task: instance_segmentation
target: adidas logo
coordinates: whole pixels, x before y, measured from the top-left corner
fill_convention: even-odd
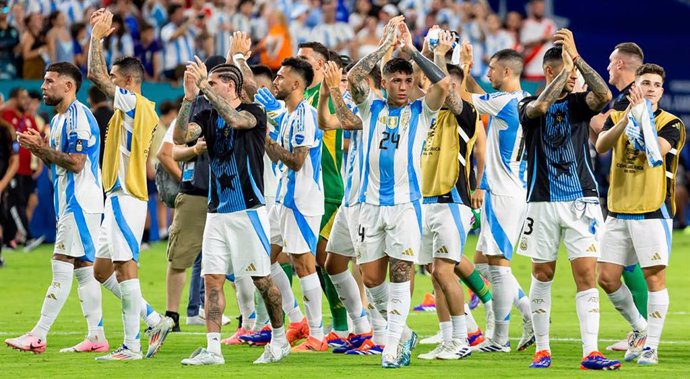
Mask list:
[[[402,255],[406,256],[410,256],[413,257],[414,255],[414,253],[412,249],[410,247],[402,252]]]
[[[539,308],[541,309],[538,309],[532,312],[534,314],[545,314],[546,312],[546,310]]]
[[[54,300],[57,300],[56,296],[52,293],[49,294],[45,297],[50,299]]]
[[[437,254],[448,254],[448,250],[446,246],[443,246],[437,250],[436,253]]]
[[[390,312],[389,313],[393,315],[401,315],[400,312],[395,309]]]
[[[248,265],[245,271],[248,272],[256,272],[256,268],[254,264],[252,263]]]
[[[586,252],[593,253],[597,252],[597,248],[595,244],[593,244],[589,246],[586,250]]]
[[[303,298],[305,302],[309,302],[310,301],[308,297],[304,296]]]
[[[655,311],[655,312],[648,314],[648,318],[649,317],[657,319],[661,319],[663,318],[660,312],[659,311]]]
[[[654,252],[656,253],[652,256],[651,260],[654,261],[662,260],[661,259],[661,254],[660,256],[659,252]]]
[[[588,311],[590,313],[599,313],[599,308],[593,308]]]

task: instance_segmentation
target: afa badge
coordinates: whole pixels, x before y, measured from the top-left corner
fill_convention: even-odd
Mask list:
[[[82,152],[83,148],[83,141],[81,140],[77,140],[75,149],[77,153],[78,152]]]
[[[521,240],[519,247],[522,251],[527,250],[527,239],[523,237]]]

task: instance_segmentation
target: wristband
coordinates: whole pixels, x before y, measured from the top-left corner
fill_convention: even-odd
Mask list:
[[[233,56],[233,60],[236,61],[241,59],[242,60],[246,60],[245,55],[246,54],[240,53],[235,53]]]

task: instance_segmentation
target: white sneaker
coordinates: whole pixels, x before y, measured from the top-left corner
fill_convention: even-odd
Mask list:
[[[163,315],[161,321],[155,326],[146,331],[149,335],[149,343],[146,358],[151,358],[158,352],[168,335],[172,330],[175,324],[173,319]]]
[[[117,360],[121,361],[136,360],[141,360],[143,357],[141,352],[134,352],[124,345],[110,353],[104,356],[96,357],[95,360],[100,361],[108,361]]]
[[[647,347],[642,350],[642,353],[640,357],[637,362],[640,365],[657,365],[658,363],[658,356],[657,349]]]
[[[452,341],[452,342],[445,344],[443,350],[438,354],[437,358],[443,360],[457,360],[465,358],[471,355],[472,351],[467,341],[457,340]]]
[[[224,326],[229,324],[233,320],[227,316],[223,314],[222,319],[222,325]],[[198,317],[200,317],[203,321],[203,325],[205,325],[205,312],[203,308],[200,308],[199,311]]]
[[[213,365],[220,365],[225,363],[223,356],[218,355],[210,352],[204,348],[199,348],[194,351],[190,357],[182,360],[180,364],[192,366]]]
[[[201,317],[197,315],[198,316],[191,316],[186,317],[186,325],[205,325],[205,321]]]
[[[633,332],[629,332],[626,338],[613,344],[606,347],[606,350],[613,351],[627,351],[628,347],[629,347],[628,342],[628,340]]]
[[[628,349],[627,349],[624,357],[624,361],[629,362],[634,360],[639,357],[642,353],[646,340],[647,336],[646,331],[633,331],[628,337]]]
[[[423,345],[438,345],[442,343],[442,336],[440,330],[438,333],[430,337],[429,337],[422,339],[419,343]]]
[[[420,354],[418,356],[419,359],[426,360],[433,360],[437,359],[439,355],[443,352],[445,347],[445,343],[441,342],[443,343],[438,344],[437,347],[430,351],[426,353]]]
[[[487,338],[484,342],[471,348],[474,352],[496,352],[509,353],[511,350],[509,342],[505,345],[501,345],[495,342],[491,338]]]
[[[290,347],[289,343],[285,343],[284,345],[273,348],[273,344],[270,343],[264,346],[264,351],[260,357],[253,362],[255,364],[265,364],[277,362],[281,360],[287,356],[290,351]]]
[[[535,338],[532,321],[530,320],[523,320],[523,333],[519,342],[517,350],[522,351],[526,349],[530,346],[535,343]]]

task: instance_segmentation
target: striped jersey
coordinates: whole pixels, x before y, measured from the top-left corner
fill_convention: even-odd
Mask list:
[[[116,183],[109,192],[111,193],[120,190],[129,195],[126,186],[124,185],[129,169],[129,159],[131,152],[133,138],[134,124],[134,120],[136,109],[136,94],[123,88],[116,87],[113,105],[115,109],[123,110],[124,115],[122,128],[124,129],[121,134],[120,147],[120,161]],[[140,167],[141,170],[146,170],[146,167]]]
[[[163,70],[173,70],[180,65],[185,65],[190,61],[194,61],[194,39],[197,33],[194,27],[189,27],[185,33],[174,40],[170,39],[178,28],[174,23],[170,22],[161,29],[160,36],[163,43]]]
[[[95,213],[103,213],[103,205],[101,172],[99,166],[100,144],[100,128],[90,109],[76,99],[64,113],[58,113],[52,119],[50,125],[50,147],[60,152],[71,154],[84,154],[86,158],[83,169],[77,174],[54,163],[50,165],[54,189],[54,203],[55,213],[58,218],[68,213],[76,212]]]
[[[264,180],[264,193],[266,198],[275,198],[276,194],[279,173],[278,169],[279,163],[275,163],[270,160],[268,154],[264,154],[263,163],[264,161],[264,172],[263,176]],[[278,130],[276,126],[269,122],[267,122],[268,135],[273,141],[277,141],[278,135]]]
[[[305,216],[322,216],[324,212],[324,195],[321,168],[321,153],[323,132],[317,126],[317,110],[304,99],[294,111],[286,114],[282,117],[277,142],[284,148],[292,153],[299,147],[309,147],[309,152],[300,170],[294,171],[281,162],[278,166],[280,173],[280,177],[276,194],[276,202]]]
[[[428,132],[438,113],[430,109],[422,98],[401,107],[391,109],[385,99],[378,99],[371,91],[369,95],[362,103],[357,105],[363,122],[362,138],[363,158],[362,182],[359,191],[359,201],[373,205],[388,206],[412,202],[422,198],[421,187],[421,170],[420,165],[422,149]]]
[[[489,115],[487,134],[484,173],[479,187],[496,195],[509,196],[524,196],[526,185],[525,171],[527,166],[526,162],[523,158],[524,152],[524,140],[518,112],[518,102],[530,94],[520,90],[513,92],[497,92],[489,94],[472,94],[472,101],[478,113]]]
[[[362,130],[349,130],[343,135],[349,137],[349,145],[347,155],[343,150],[343,157],[346,161],[345,168],[345,184],[343,202],[344,206],[348,207],[359,203],[359,189],[361,181],[361,175],[363,160],[363,150],[361,144],[362,134]],[[350,92],[346,91],[343,95],[343,99],[346,105],[356,116],[360,115],[359,110],[352,99]]]

